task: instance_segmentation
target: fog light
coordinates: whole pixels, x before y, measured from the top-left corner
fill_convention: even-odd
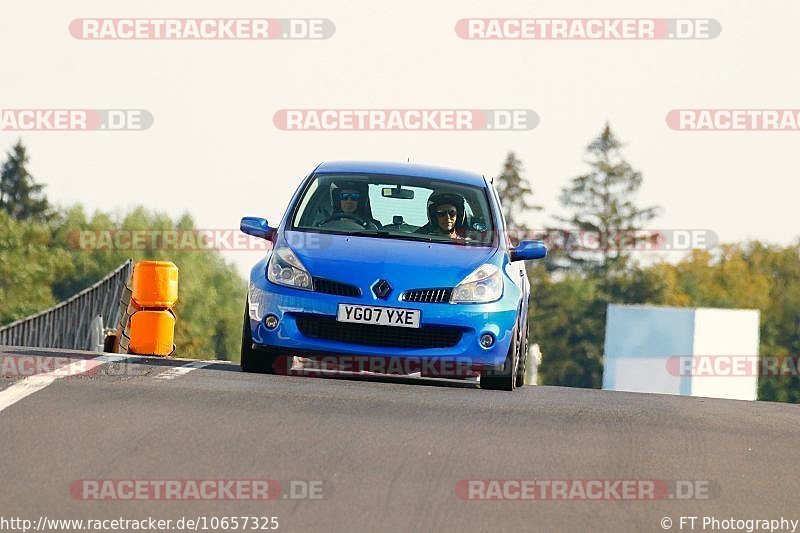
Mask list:
[[[267,328],[271,330],[275,329],[278,325],[278,318],[274,315],[267,315],[264,319],[264,324]]]
[[[489,334],[483,334],[480,338],[480,343],[483,348],[487,348],[491,347],[494,343],[495,340],[493,335]]]

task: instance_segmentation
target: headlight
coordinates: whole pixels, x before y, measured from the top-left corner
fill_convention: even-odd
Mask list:
[[[479,267],[463,280],[453,291],[450,302],[453,303],[486,303],[496,301],[502,296],[503,286],[502,274],[499,268],[492,264],[484,264]]]
[[[285,286],[308,290],[313,290],[313,283],[310,275],[307,270],[289,247],[282,247],[277,249],[273,250],[270,260],[267,266],[267,278],[273,283]]]

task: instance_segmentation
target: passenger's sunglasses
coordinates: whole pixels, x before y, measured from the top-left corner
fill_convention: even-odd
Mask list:
[[[360,199],[361,195],[360,193],[342,193],[340,196],[341,200],[348,200],[357,201]]]
[[[457,215],[457,210],[455,209],[451,209],[449,210],[437,210],[436,213],[437,217],[442,217],[447,216],[451,218],[455,218]]]

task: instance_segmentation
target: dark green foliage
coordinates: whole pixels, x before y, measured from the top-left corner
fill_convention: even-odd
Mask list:
[[[503,213],[509,228],[514,229],[525,229],[525,225],[520,217],[527,212],[542,210],[540,206],[531,204],[529,199],[533,193],[528,180],[522,177],[523,168],[521,162],[513,152],[509,152],[503,165],[503,170],[500,175],[496,177],[493,183],[502,201]]]
[[[26,148],[19,140],[7,155],[7,159],[0,169],[0,208],[17,221],[48,221],[52,215],[49,204],[43,193],[44,186],[35,182],[27,168],[29,161]]]
[[[567,267],[601,271],[599,275],[626,269],[630,251],[641,239],[636,232],[657,215],[658,207],[639,208],[633,200],[642,183],[642,175],[631,166],[621,155],[622,145],[607,123],[599,136],[588,145],[586,163],[590,166],[589,173],[573,178],[569,185],[562,189],[561,202],[570,214],[559,219],[568,229],[596,235],[601,245],[597,251],[569,250],[560,258]],[[625,238],[629,242],[622,244]]]

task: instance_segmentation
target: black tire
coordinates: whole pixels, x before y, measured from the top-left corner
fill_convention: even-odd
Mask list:
[[[273,374],[275,373],[273,365],[278,355],[262,349],[256,350],[253,347],[252,336],[247,307],[245,308],[243,324],[241,350],[240,355],[240,367],[243,372],[254,373]]]
[[[512,339],[505,362],[501,370],[489,369],[481,372],[480,381],[480,386],[482,389],[512,391],[515,389],[517,381],[518,353],[518,348],[517,329],[515,328],[512,334]]]
[[[523,336],[519,352],[519,360],[516,381],[516,387],[523,387],[525,383],[524,383],[528,359],[528,323],[526,319],[523,331]]]

